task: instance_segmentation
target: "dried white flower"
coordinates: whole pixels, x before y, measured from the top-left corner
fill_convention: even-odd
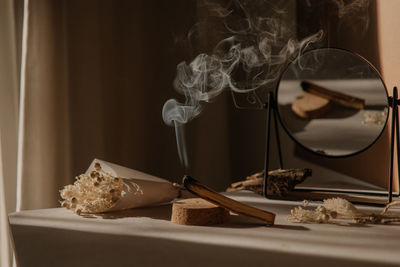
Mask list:
[[[287,218],[291,221],[295,222],[312,223],[323,223],[327,222],[330,218],[328,214],[327,213],[320,210],[312,210],[304,209],[304,208],[300,206],[291,210],[291,215]]]
[[[309,200],[303,200],[302,203],[303,206],[306,207],[309,205]]]
[[[103,171],[99,163],[95,163],[95,170],[90,173],[90,175],[82,174],[77,178],[73,185],[67,185],[60,191],[60,195],[63,200],[61,206],[72,210],[79,215],[82,213],[98,213],[110,209],[121,196],[123,188],[123,183],[122,179],[114,177],[107,172]]]
[[[400,223],[400,214],[387,214],[387,209],[400,205],[400,201],[395,201],[387,205],[381,214],[368,213],[364,213],[358,210],[353,204],[346,200],[341,198],[332,198],[324,200],[322,204],[317,206],[315,209],[305,209],[300,206],[291,210],[291,214],[288,218],[289,221],[303,223],[326,223],[335,222],[332,220],[339,219],[350,220],[356,223],[363,224],[377,224]]]
[[[319,205],[313,210],[304,209],[303,207],[298,207],[291,210],[291,214],[287,219],[294,222],[311,223],[326,223],[333,219],[335,219],[338,217],[344,218],[348,218],[352,219],[362,214],[353,204],[346,200],[341,198],[333,198],[324,200],[323,204]],[[308,202],[304,202],[303,201],[303,205],[307,203],[308,206]]]
[[[328,199],[325,199],[323,204],[323,208],[324,207],[331,212],[336,212],[337,215],[343,217],[353,217],[361,215],[361,212],[350,202],[342,198],[332,198]]]

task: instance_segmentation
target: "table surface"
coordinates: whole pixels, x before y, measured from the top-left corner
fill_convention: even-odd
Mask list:
[[[217,226],[187,226],[177,225],[170,222],[171,205],[143,208],[95,216],[82,217],[62,208],[23,211],[9,215],[16,253],[19,266],[204,266],[291,266],[295,265],[308,266],[339,266],[369,266],[400,265],[400,225],[370,225],[362,226],[354,224],[343,225],[329,224],[299,224],[286,221],[291,208],[302,204],[299,202],[274,200],[267,199],[248,191],[228,193],[232,198],[250,205],[273,212],[277,214],[275,226],[269,227],[261,225],[253,219],[240,216],[232,215],[229,223]],[[360,208],[378,212],[380,208],[364,207]]]

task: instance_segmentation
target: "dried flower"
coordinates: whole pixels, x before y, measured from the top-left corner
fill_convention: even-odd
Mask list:
[[[304,209],[304,208],[300,206],[291,210],[291,214],[288,219],[291,221],[296,222],[312,223],[310,222],[319,223],[323,223],[327,222],[330,218],[329,214],[324,211],[323,209],[317,210],[312,210]]]
[[[103,171],[99,163],[95,163],[95,170],[90,173],[90,175],[82,174],[77,178],[73,185],[67,185],[60,191],[60,195],[63,200],[60,205],[66,208],[74,210],[76,214],[87,213],[99,213],[111,208],[120,198],[122,194],[123,184],[122,179],[117,178],[108,173]]]
[[[338,216],[347,217],[354,217],[362,214],[352,203],[342,198],[331,198],[329,199],[325,199],[324,201],[323,208],[324,206],[327,210],[336,212]]]
[[[308,223],[326,223],[333,222],[334,219],[338,219],[351,220],[356,223],[363,224],[381,224],[396,223],[400,222],[400,214],[390,215],[386,213],[389,208],[400,205],[400,201],[391,203],[387,205],[381,214],[368,213],[364,213],[358,210],[353,204],[346,200],[341,198],[333,198],[324,200],[323,204],[319,205],[313,210],[304,208],[300,206],[291,210],[291,214],[287,219],[293,222]]]
[[[100,163],[96,162],[94,165],[94,167],[96,171],[100,171],[101,170],[101,166]]]

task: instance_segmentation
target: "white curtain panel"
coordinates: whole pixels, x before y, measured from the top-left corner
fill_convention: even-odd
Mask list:
[[[16,40],[14,10],[13,5],[14,1],[10,0],[1,0],[0,3],[0,266],[9,266],[11,263],[11,248],[9,239],[7,214],[15,210],[16,198],[16,173],[17,151],[17,112],[18,104],[18,72],[16,46]]]
[[[67,184],[70,180],[69,149],[69,138],[68,101],[65,42],[64,33],[64,14],[54,9],[55,5],[62,7],[63,1],[25,1],[22,53],[21,84],[20,95],[17,180],[18,184],[17,199],[17,211],[21,210],[54,207],[57,203],[58,196],[57,192],[63,184]]]
[[[1,142],[0,143],[0,266],[5,267],[10,266],[11,262],[11,250],[8,220],[7,217],[7,213],[6,202],[4,182],[4,175],[2,163],[2,159]]]

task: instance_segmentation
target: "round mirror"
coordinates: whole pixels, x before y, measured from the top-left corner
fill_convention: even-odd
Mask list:
[[[306,149],[322,155],[334,157],[341,157],[353,155],[365,150],[375,142],[382,133],[388,119],[388,96],[386,88],[379,73],[370,63],[360,56],[345,50],[333,48],[319,48],[305,53],[290,64],[282,74],[277,87],[276,92],[278,115],[282,125],[292,139]]]

